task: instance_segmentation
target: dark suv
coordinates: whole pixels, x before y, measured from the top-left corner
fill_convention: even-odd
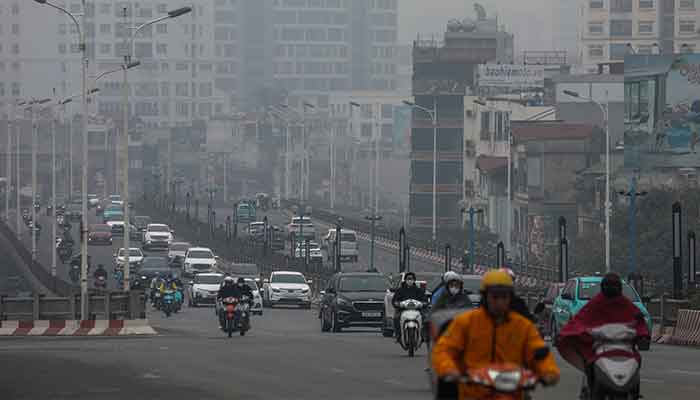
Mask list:
[[[353,273],[338,273],[332,277],[326,290],[321,292],[322,297],[320,305],[319,317],[322,331],[340,332],[342,328],[358,326],[382,328],[384,316],[384,295],[389,286],[389,281],[380,273],[365,273],[355,272]]]

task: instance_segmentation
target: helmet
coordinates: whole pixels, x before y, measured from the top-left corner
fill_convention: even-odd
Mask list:
[[[245,283],[245,279],[243,277],[239,277],[236,282],[239,284],[243,284]]]
[[[513,270],[509,268],[505,267],[500,269],[505,272],[515,281],[516,277],[516,276]]]
[[[491,270],[483,275],[480,287],[480,291],[485,292],[490,289],[504,289],[509,291],[513,291],[513,280],[509,274],[502,270]]]
[[[226,276],[224,280],[224,284],[232,284],[234,281],[234,279],[230,276]]]
[[[447,284],[451,281],[457,281],[461,282],[463,281],[460,275],[453,271],[447,271],[443,276],[443,280],[445,284]]]
[[[619,275],[615,273],[608,273],[603,278],[600,285],[602,294],[607,297],[617,297],[622,295],[622,281]]]

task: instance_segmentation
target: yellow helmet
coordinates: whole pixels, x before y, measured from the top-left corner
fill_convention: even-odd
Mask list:
[[[491,270],[486,272],[482,278],[480,287],[480,291],[485,291],[491,288],[499,288],[508,289],[512,290],[514,285],[513,280],[510,275],[506,272],[502,270]]]

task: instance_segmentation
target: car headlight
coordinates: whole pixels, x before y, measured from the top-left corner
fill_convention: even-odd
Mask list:
[[[272,292],[277,293],[281,292],[281,290],[276,288],[272,288],[272,290],[271,288]]]
[[[305,294],[309,292],[309,291],[308,287],[307,289],[302,289],[301,292],[303,294]]]

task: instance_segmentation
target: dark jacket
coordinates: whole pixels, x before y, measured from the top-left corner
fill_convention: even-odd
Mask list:
[[[222,299],[230,297],[232,297],[240,299],[242,295],[242,293],[241,288],[240,288],[235,284],[233,285],[223,285],[220,289],[218,293],[217,298]]]
[[[536,321],[535,317],[532,315],[525,301],[521,297],[514,295],[511,302],[511,310],[516,312],[520,314],[532,322]]]
[[[456,295],[452,295],[447,291],[445,291],[436,302],[433,307],[433,311],[444,309],[471,308],[472,306],[472,302],[469,298],[468,293],[462,292]]]
[[[107,273],[106,269],[102,268],[99,268],[95,270],[94,275],[95,278],[102,276],[106,278],[107,277]]]
[[[427,302],[427,297],[424,289],[421,288],[416,285],[408,286],[404,283],[402,283],[401,287],[396,291],[393,297],[392,302],[395,307],[402,301],[410,299],[414,299],[423,302]]]

